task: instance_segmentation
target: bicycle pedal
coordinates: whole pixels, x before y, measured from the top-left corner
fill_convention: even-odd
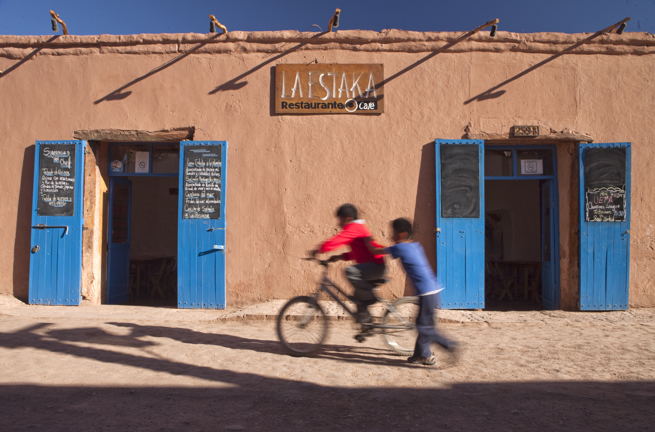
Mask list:
[[[366,338],[367,337],[361,334],[358,334],[353,337],[357,340],[357,341],[361,343],[365,341]]]

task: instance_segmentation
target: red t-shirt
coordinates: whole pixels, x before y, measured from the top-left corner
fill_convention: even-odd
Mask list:
[[[344,253],[344,259],[356,261],[358,264],[371,262],[380,264],[384,263],[384,255],[373,255],[368,249],[363,239],[372,235],[365,224],[364,220],[358,219],[346,225],[340,233],[324,242],[319,248],[320,253],[328,252],[347,245],[351,248],[350,252]],[[378,249],[384,247],[372,241],[371,244]]]

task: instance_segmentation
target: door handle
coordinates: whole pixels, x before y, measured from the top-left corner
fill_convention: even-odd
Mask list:
[[[223,250],[226,248],[222,245],[214,245],[213,248],[215,250]]]
[[[48,226],[44,224],[38,224],[34,226],[31,227],[34,229],[38,229],[57,228],[64,228],[65,230],[63,235],[67,235],[68,231],[68,226]]]

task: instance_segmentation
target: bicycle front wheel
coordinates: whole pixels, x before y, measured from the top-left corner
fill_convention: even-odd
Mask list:
[[[408,356],[413,354],[417,337],[416,322],[419,306],[419,301],[418,297],[404,297],[397,300],[391,304],[383,318],[382,325],[384,339],[389,349],[399,355]]]
[[[317,352],[321,347],[327,337],[328,325],[326,314],[315,299],[307,296],[301,296],[292,299],[283,306],[277,318],[277,334],[280,341],[287,352],[294,356],[308,356]]]

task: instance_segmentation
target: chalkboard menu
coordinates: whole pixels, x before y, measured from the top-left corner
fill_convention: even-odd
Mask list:
[[[587,221],[616,222],[626,221],[625,199],[626,165],[626,148],[593,148],[585,150],[584,161],[585,211]]]
[[[601,188],[587,189],[585,194],[586,204],[586,221],[610,222],[617,221],[625,221],[625,188],[611,188]]]
[[[38,154],[39,162],[39,167],[37,209],[37,216],[74,216],[75,182],[75,144],[62,144],[60,145],[42,145]]]
[[[480,218],[480,197],[479,145],[457,144],[440,144],[441,173],[441,216],[448,218]]]
[[[221,207],[221,145],[215,145],[207,146],[187,145],[184,153],[183,202],[183,219],[220,219]]]

